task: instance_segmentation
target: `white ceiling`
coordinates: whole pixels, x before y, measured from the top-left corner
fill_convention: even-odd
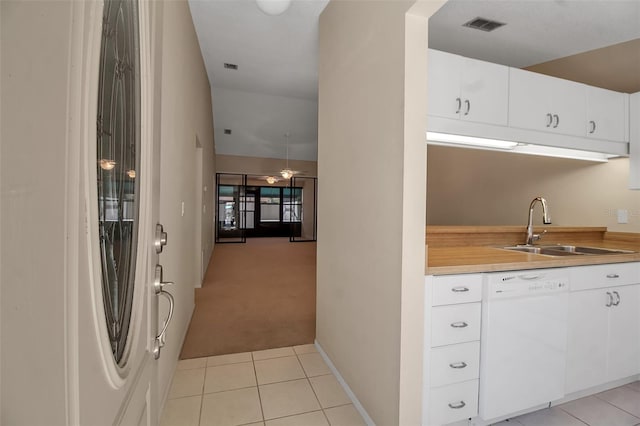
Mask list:
[[[282,158],[286,156],[285,134],[289,134],[289,159],[317,160],[317,76],[318,18],[329,0],[293,0],[291,7],[280,16],[268,16],[261,12],[253,0],[189,0],[192,14],[212,89],[216,150],[220,154]],[[630,40],[640,38],[640,0],[450,0],[430,21],[429,32],[430,47],[474,58],[516,67],[524,67]],[[477,17],[499,21],[508,24],[489,33],[463,27],[464,23]],[[238,65],[238,71],[224,69],[224,62]],[[223,129],[232,129],[232,135],[225,135]]]
[[[429,32],[429,46],[436,49],[510,66],[521,68],[627,41],[640,38],[640,0],[450,0],[430,19]],[[498,21],[507,24],[491,32],[481,31],[462,26],[467,22],[477,17]]]

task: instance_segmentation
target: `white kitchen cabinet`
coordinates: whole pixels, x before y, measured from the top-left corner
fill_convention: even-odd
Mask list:
[[[508,115],[508,98],[509,76],[508,67],[430,49],[428,64],[428,92],[429,114],[433,116],[506,126]]]
[[[628,111],[629,95],[627,94],[590,86],[587,87],[586,137],[614,141],[624,142],[628,141]]]
[[[480,354],[480,333],[482,286],[482,274],[459,274],[461,275],[426,276],[425,309],[425,383],[423,404],[425,408],[423,424],[431,426],[437,426],[476,416],[478,412],[478,397]]]
[[[576,392],[640,373],[640,284],[615,286],[615,281],[603,281],[598,271],[614,277],[615,265],[599,265],[595,266],[571,268],[577,273],[573,275],[571,283],[572,289],[569,296],[569,327],[567,349],[566,380],[566,394]],[[620,264],[621,270],[620,278],[624,279],[623,272],[631,267],[640,268],[636,262],[632,264]],[[584,289],[590,286],[603,288]],[[584,272],[591,272],[590,278]]]
[[[575,136],[585,136],[586,107],[586,85],[515,68],[509,68],[509,127],[521,128]]]

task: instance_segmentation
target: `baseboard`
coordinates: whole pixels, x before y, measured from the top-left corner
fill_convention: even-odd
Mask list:
[[[354,393],[350,388],[331,360],[316,339],[314,343],[316,348],[329,368],[332,372],[340,384],[347,395],[351,400],[353,404],[356,409],[360,414],[368,426],[375,426],[375,424],[362,405]]]

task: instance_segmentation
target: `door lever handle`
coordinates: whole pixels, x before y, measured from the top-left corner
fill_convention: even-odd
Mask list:
[[[173,296],[169,293],[163,290],[156,294],[163,296],[167,298],[169,302],[169,312],[167,317],[163,325],[161,332],[155,337],[153,345],[153,354],[155,360],[159,359],[160,355],[161,349],[165,344],[165,339],[166,333],[168,326],[172,319],[174,311],[175,302]]]
[[[163,281],[163,269],[161,265],[156,265],[155,270],[155,275],[153,285],[156,296],[162,293],[164,286],[168,285],[172,285],[175,283],[171,282],[167,282]]]

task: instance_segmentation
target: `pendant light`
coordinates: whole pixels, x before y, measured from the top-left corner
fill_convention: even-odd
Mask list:
[[[281,176],[285,179],[290,179],[295,173],[294,171],[289,168],[288,159],[288,149],[290,133],[286,132],[284,136],[285,136],[286,146],[286,167],[280,171]]]

